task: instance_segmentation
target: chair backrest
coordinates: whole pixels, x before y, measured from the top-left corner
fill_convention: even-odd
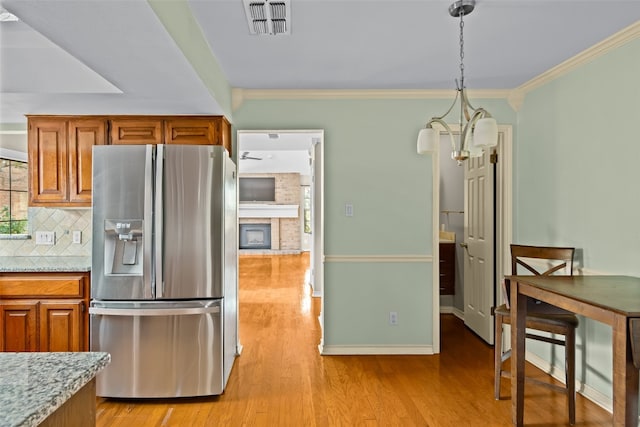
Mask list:
[[[575,250],[573,247],[556,247],[534,246],[521,245],[511,244],[512,271],[512,275],[522,275],[519,271],[518,265],[534,275],[551,275],[557,272],[563,272],[569,271],[563,275],[573,275],[573,261]],[[510,287],[508,281],[502,281],[503,293],[507,306],[509,306],[509,295]]]
[[[568,268],[569,275],[573,275],[573,261],[575,248],[569,247],[554,247],[532,246],[519,245],[511,244],[512,270],[512,275],[518,275],[518,264],[534,275],[551,275],[560,270],[564,270]],[[548,262],[534,265],[530,260],[545,260]]]

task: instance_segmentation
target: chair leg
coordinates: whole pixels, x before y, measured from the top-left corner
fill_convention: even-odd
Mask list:
[[[496,400],[500,400],[501,369],[502,371],[502,344],[503,326],[502,315],[495,313],[494,355],[494,396]]]
[[[575,424],[575,379],[575,329],[571,328],[565,337],[565,356],[566,378],[567,393],[569,417],[569,421],[571,425]]]

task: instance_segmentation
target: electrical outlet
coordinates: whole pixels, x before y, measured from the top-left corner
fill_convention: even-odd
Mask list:
[[[392,325],[397,325],[398,323],[398,314],[399,313],[391,311],[393,312],[389,312],[389,324]]]
[[[51,231],[36,231],[35,234],[36,241],[36,245],[55,245],[55,232]]]
[[[82,243],[82,231],[78,230],[74,230],[72,236],[72,241],[74,244],[78,244]]]
[[[353,217],[353,205],[349,203],[347,204],[345,204],[345,216],[349,217]]]

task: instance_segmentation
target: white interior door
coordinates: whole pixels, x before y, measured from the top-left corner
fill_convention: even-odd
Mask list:
[[[464,253],[464,317],[466,325],[489,344],[493,344],[494,338],[493,318],[490,311],[494,300],[494,168],[490,161],[490,154],[487,149],[482,157],[471,158],[465,162],[465,175],[464,240],[462,244]]]

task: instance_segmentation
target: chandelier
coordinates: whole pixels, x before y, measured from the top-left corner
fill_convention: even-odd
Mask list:
[[[456,79],[456,95],[452,104],[443,116],[431,118],[419,133],[417,144],[417,150],[419,154],[436,151],[439,144],[440,133],[438,129],[433,128],[433,124],[440,124],[445,130],[451,139],[452,151],[451,157],[460,165],[470,157],[480,157],[485,149],[496,146],[498,134],[497,121],[483,108],[473,108],[468,99],[464,79],[464,16],[470,14],[474,9],[476,0],[461,0],[453,3],[449,8],[449,14],[453,17],[460,17],[460,80]],[[457,146],[451,127],[443,120],[453,109],[460,98],[460,110],[459,114],[460,136]]]

